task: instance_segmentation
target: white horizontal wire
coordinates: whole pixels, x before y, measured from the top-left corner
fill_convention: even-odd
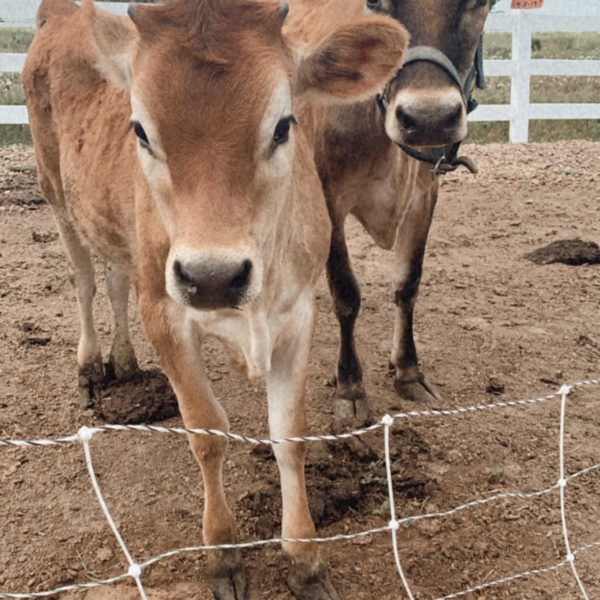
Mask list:
[[[16,599],[39,598],[51,596],[69,591],[78,590],[84,590],[91,589],[118,582],[123,580],[129,577],[129,574],[122,574],[107,579],[98,581],[78,584],[73,584],[57,588],[53,590],[40,592],[20,593],[0,593],[0,599]]]
[[[220,549],[249,548],[279,543],[286,541],[307,543],[318,542],[329,542],[352,539],[358,537],[385,532],[396,528],[391,525],[355,534],[339,535],[321,538],[280,538],[247,543],[215,546],[204,545],[184,547],[161,554],[138,564],[141,570],[164,559],[185,553],[192,553],[209,550]],[[448,600],[461,597],[474,592],[529,576],[554,571],[566,565],[570,561],[566,559],[554,565],[537,569],[532,569],[489,582],[458,592],[436,598],[435,600]],[[108,579],[81,584],[74,584],[43,592],[33,592],[24,594],[8,593],[0,593],[0,599],[16,599],[46,597],[59,593],[73,590],[94,588],[124,580],[130,577],[129,572]],[[573,556],[592,549],[600,548],[600,540],[576,549],[572,552]]]
[[[554,565],[542,568],[529,570],[503,578],[492,581],[458,592],[441,597],[436,598],[435,600],[448,600],[465,596],[474,592],[480,591],[493,586],[499,585],[530,576],[550,572],[565,566],[571,561],[565,559]],[[580,553],[591,549],[600,548],[600,540],[581,547],[573,551],[572,554],[576,555]]]
[[[385,425],[382,418],[378,422],[368,427],[341,434],[333,434],[275,439],[260,439],[220,430],[200,428],[171,427],[137,424],[110,424],[88,428],[93,434],[108,431],[136,431],[160,433],[211,435],[227,438],[236,441],[248,443],[255,445],[271,445],[294,442],[337,441],[361,436],[379,429]],[[504,401],[443,410],[430,410],[403,412],[391,415],[394,421],[420,417],[455,416],[500,408],[517,407],[546,402],[561,396],[562,387],[555,392],[538,398],[510,401]],[[77,434],[71,436],[54,439],[22,440],[0,439],[0,446],[32,447],[37,446],[48,446],[72,443],[80,440]],[[600,384],[600,380],[591,379],[574,383],[568,384],[569,388]]]

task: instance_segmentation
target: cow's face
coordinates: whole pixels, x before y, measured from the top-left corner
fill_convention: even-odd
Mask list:
[[[441,146],[462,140],[467,132],[467,120],[465,100],[458,86],[443,68],[431,62],[421,60],[407,64],[390,84],[386,92],[388,104],[385,123],[386,130],[391,139],[399,143],[417,146]],[[474,58],[489,9],[489,0],[365,0],[367,10],[384,12],[391,15],[406,26],[411,36],[410,47],[429,46],[441,51],[453,64],[463,86],[473,66]]]
[[[273,251],[279,222],[294,194],[294,188],[306,183],[295,178],[295,162],[313,161],[309,147],[295,138],[300,135],[294,114],[297,102],[326,97],[351,101],[371,93],[400,64],[406,44],[405,30],[389,19],[381,20],[378,28],[364,22],[333,35],[307,56],[295,55],[280,31],[288,6],[240,0],[172,0],[162,5],[138,5],[129,12],[134,25],[101,15],[99,11],[90,12],[95,42],[107,75],[129,91],[131,99],[131,127],[137,138],[137,152],[143,176],[136,193],[149,193],[157,207],[170,244],[165,266],[166,291],[175,301],[201,309],[237,307],[254,300],[262,291],[264,266]],[[383,60],[378,57],[386,52],[391,54]]]

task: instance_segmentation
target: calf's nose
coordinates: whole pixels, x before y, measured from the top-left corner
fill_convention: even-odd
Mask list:
[[[173,262],[175,281],[186,301],[194,307],[211,309],[218,308],[235,307],[244,303],[244,296],[250,284],[253,268],[252,261],[248,259],[222,260],[215,261],[195,259],[191,260],[178,259]]]

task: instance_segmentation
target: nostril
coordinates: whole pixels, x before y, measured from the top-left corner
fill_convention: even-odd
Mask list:
[[[458,106],[446,119],[443,125],[444,129],[448,130],[452,130],[456,127],[460,120],[462,112],[462,107]]]
[[[396,116],[398,120],[401,124],[404,130],[410,132],[414,131],[416,128],[416,121],[409,115],[399,106],[396,110]]]
[[[192,282],[190,278],[184,271],[181,264],[179,260],[175,260],[173,267],[175,272],[176,277],[183,283],[189,286]]]
[[[251,271],[252,269],[252,262],[249,260],[244,260],[240,268],[233,278],[229,284],[229,289],[233,292],[239,292],[243,290],[248,285]]]
[[[197,292],[197,286],[196,284],[190,275],[186,273],[182,265],[179,260],[176,260],[173,266],[176,277],[180,283],[182,285],[186,287],[189,293],[194,294]]]

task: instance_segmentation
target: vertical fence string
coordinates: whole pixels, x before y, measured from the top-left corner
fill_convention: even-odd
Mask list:
[[[389,525],[391,531],[393,550],[396,564],[401,580],[408,595],[409,600],[415,600],[411,591],[402,567],[399,555],[397,537],[397,532],[400,525],[396,517],[396,513],[393,486],[391,464],[390,441],[390,429],[394,422],[393,417],[388,414],[381,419],[384,426],[384,436],[385,458],[390,510],[391,518]]]
[[[560,429],[559,438],[559,468],[560,472],[559,479],[561,521],[566,552],[566,559],[569,563],[574,576],[585,600],[589,600],[588,596],[578,573],[575,563],[575,557],[571,550],[566,520],[565,490],[567,482],[565,478],[564,452],[565,438],[565,426],[566,400],[571,388],[567,385],[563,385],[559,391],[561,395]]]
[[[94,471],[89,443],[94,433],[90,428],[84,426],[79,429],[78,436],[83,443],[86,462],[92,485],[102,510],[129,564],[129,568],[128,575],[132,577],[135,581],[142,600],[148,600],[140,578],[141,570],[140,566],[134,562],[122,537],[109,511],[102,494]]]

